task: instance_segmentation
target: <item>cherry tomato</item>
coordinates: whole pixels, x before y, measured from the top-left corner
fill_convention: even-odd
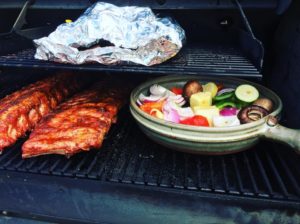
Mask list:
[[[181,124],[189,125],[193,125],[193,118],[186,118],[188,119],[181,120],[180,123]]]
[[[188,118],[179,122],[182,124],[197,126],[209,126],[209,124],[207,118],[203,116],[199,115],[195,115],[194,117]]]
[[[209,123],[206,117],[199,115],[195,115],[193,118],[194,125],[199,126],[209,126]]]
[[[183,91],[183,89],[182,88],[174,87],[170,89],[172,90],[171,91],[177,95],[182,95]]]

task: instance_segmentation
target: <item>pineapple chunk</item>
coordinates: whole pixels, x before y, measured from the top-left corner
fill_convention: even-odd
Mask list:
[[[199,92],[192,95],[191,94],[190,101],[190,105],[192,108],[197,107],[201,107],[206,108],[211,106],[212,104],[212,96],[211,92]]]
[[[209,107],[204,108],[202,107],[195,107],[193,108],[195,115],[200,115],[206,117],[208,121],[210,126],[214,125],[213,124],[213,117],[218,116],[219,116],[219,109],[215,106],[211,106]]]

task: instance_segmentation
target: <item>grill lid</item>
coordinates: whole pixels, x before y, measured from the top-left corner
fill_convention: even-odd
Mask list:
[[[0,47],[0,67],[19,67],[36,68],[81,70],[90,71],[98,71],[123,72],[129,72],[153,74],[153,73],[164,74],[213,75],[248,77],[257,77],[261,78],[260,70],[262,67],[264,51],[262,43],[257,39],[253,33],[241,4],[236,0],[233,4],[240,13],[240,19],[244,26],[242,29],[234,29],[229,32],[224,32],[217,34],[212,34],[214,38],[218,35],[219,43],[210,43],[211,39],[204,41],[198,41],[202,43],[193,43],[189,42],[176,57],[160,65],[149,67],[140,66],[128,63],[124,63],[112,66],[97,65],[93,64],[75,66],[77,65],[63,64],[34,60],[33,56],[35,52],[34,46],[30,49],[22,44],[17,43],[16,38],[10,41],[16,45],[23,45],[14,48],[8,54],[2,52],[8,52],[7,45]],[[46,35],[54,27],[37,27],[22,30],[25,21],[27,10],[34,6],[34,2],[31,0],[25,3],[13,27],[9,33],[0,34],[0,43],[5,39],[8,44],[12,34],[24,36],[30,39],[40,37]],[[17,48],[23,50],[13,50]]]

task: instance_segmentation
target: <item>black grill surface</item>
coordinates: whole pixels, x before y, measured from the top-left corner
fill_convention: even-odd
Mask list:
[[[0,56],[0,67],[15,67],[40,68],[80,70],[95,71],[126,72],[171,74],[190,75],[198,74],[207,75],[237,76],[242,77],[261,77],[260,73],[257,69],[245,56],[238,47],[222,45],[206,45],[191,45],[185,46],[179,54],[174,58],[160,65],[148,67],[139,65],[127,64],[108,66],[96,64],[84,65],[78,65],[62,64],[36,60],[34,57],[35,49],[29,49],[14,53],[15,54],[4,55]]]
[[[173,151],[158,145],[147,139],[145,135],[141,132],[129,114],[129,110],[125,109],[120,114],[118,123],[114,125],[105,140],[101,150],[94,149],[87,153],[80,153],[68,159],[62,156],[54,155],[43,156],[24,160],[21,159],[21,146],[24,139],[19,141],[16,145],[4,151],[0,158],[0,172],[13,171],[52,176],[64,176],[68,178],[77,178],[94,179],[95,181],[116,182],[133,185],[139,185],[154,186],[158,188],[165,188],[180,189],[184,191],[203,192],[209,192],[213,194],[234,195],[268,200],[283,201],[291,203],[300,203],[300,158],[288,149],[272,143],[264,142],[247,151],[232,155],[220,156],[196,156]]]

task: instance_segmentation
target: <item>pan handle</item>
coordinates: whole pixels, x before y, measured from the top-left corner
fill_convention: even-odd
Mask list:
[[[278,124],[278,120],[276,117],[270,116],[269,117],[265,125],[265,130],[264,128],[263,136],[269,139],[281,142],[286,144],[292,147],[296,152],[296,153],[300,154],[300,130],[298,129],[290,129]]]

